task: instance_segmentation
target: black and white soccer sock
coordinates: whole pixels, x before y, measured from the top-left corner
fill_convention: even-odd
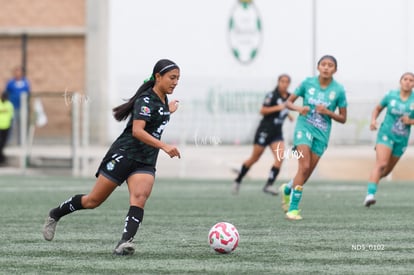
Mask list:
[[[145,210],[141,208],[136,206],[130,206],[127,216],[126,216],[124,229],[122,237],[122,241],[123,240],[127,241],[133,239],[143,219],[144,211]]]
[[[268,179],[266,185],[269,186],[273,185],[279,173],[280,169],[278,167],[272,166],[272,167],[269,173]]]
[[[246,175],[250,168],[246,166],[243,164],[237,178],[236,177],[235,181],[240,184],[244,176]]]
[[[72,197],[65,201],[56,208],[52,209],[49,214],[49,216],[57,221],[62,217],[75,211],[79,210],[84,209],[84,208],[81,203],[81,198],[85,195],[83,194],[79,194]]]

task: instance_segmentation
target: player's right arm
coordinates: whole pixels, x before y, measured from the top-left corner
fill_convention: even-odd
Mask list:
[[[377,119],[380,114],[383,110],[388,104],[390,95],[391,95],[391,92],[388,92],[380,102],[374,109],[371,116],[370,130],[372,130],[373,131],[378,129]]]
[[[295,94],[291,94],[287,100],[286,103],[286,107],[290,110],[299,112],[302,115],[306,115],[309,111],[310,110],[309,106],[298,106],[294,104],[294,103],[299,96]]]
[[[377,130],[377,119],[380,114],[384,108],[384,106],[378,105],[374,108],[374,109],[371,116],[370,130],[374,131]]]

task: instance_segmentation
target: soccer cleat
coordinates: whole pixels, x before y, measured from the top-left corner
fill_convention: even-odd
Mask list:
[[[234,180],[232,187],[232,194],[234,195],[238,195],[240,188],[240,186],[241,184],[235,181]]]
[[[286,195],[284,191],[287,185],[286,183],[284,184],[282,184],[280,188],[280,191],[282,195],[281,197],[282,201],[282,208],[285,213],[288,212],[289,207],[290,203],[290,195]]]
[[[372,205],[374,205],[376,202],[376,200],[373,194],[368,194],[365,199],[364,202],[364,206],[369,207]]]
[[[57,222],[55,219],[48,216],[43,227],[43,235],[45,240],[50,241],[54,238]]]
[[[291,220],[300,220],[304,219],[299,215],[300,211],[298,210],[292,210],[286,213],[286,219]]]
[[[266,184],[263,188],[263,192],[269,194],[274,195],[272,196],[276,196],[278,195],[278,191],[271,185]]]
[[[125,240],[121,240],[117,245],[113,252],[114,255],[124,256],[131,255],[135,252],[135,248],[133,243],[132,242],[133,239],[131,237],[131,239],[127,241]]]

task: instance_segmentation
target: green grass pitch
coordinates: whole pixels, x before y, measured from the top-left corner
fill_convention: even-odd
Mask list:
[[[107,201],[97,209],[80,211],[64,218],[59,222],[55,239],[51,242],[44,241],[41,233],[42,225],[48,210],[74,194],[87,193],[94,183],[94,179],[76,179],[68,177],[35,177],[1,176],[0,181],[1,228],[0,265],[0,274],[312,274],[412,274],[414,267],[414,232],[413,205],[414,184],[401,182],[385,182],[380,186],[376,205],[368,210],[362,206],[366,185],[361,182],[323,182],[311,181],[304,187],[304,196],[301,204],[304,220],[295,222],[285,220],[280,205],[280,197],[272,197],[261,192],[262,182],[245,180],[240,195],[236,197],[230,194],[231,182],[200,180],[157,179],[152,195],[146,206],[144,221],[135,239],[137,253],[128,257],[117,257],[110,254],[121,235],[125,216],[129,206],[127,189],[125,185],[117,189]],[[236,225],[241,237],[240,244],[234,253],[227,255],[216,254],[208,245],[207,237],[210,227],[218,221],[227,221]]]

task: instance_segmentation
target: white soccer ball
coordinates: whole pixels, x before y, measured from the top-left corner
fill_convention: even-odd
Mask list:
[[[211,248],[215,250],[216,252],[225,254],[230,253],[236,249],[238,245],[240,237],[238,232],[235,226],[230,223],[226,222],[219,222],[212,227],[209,232],[208,236],[208,240]]]

